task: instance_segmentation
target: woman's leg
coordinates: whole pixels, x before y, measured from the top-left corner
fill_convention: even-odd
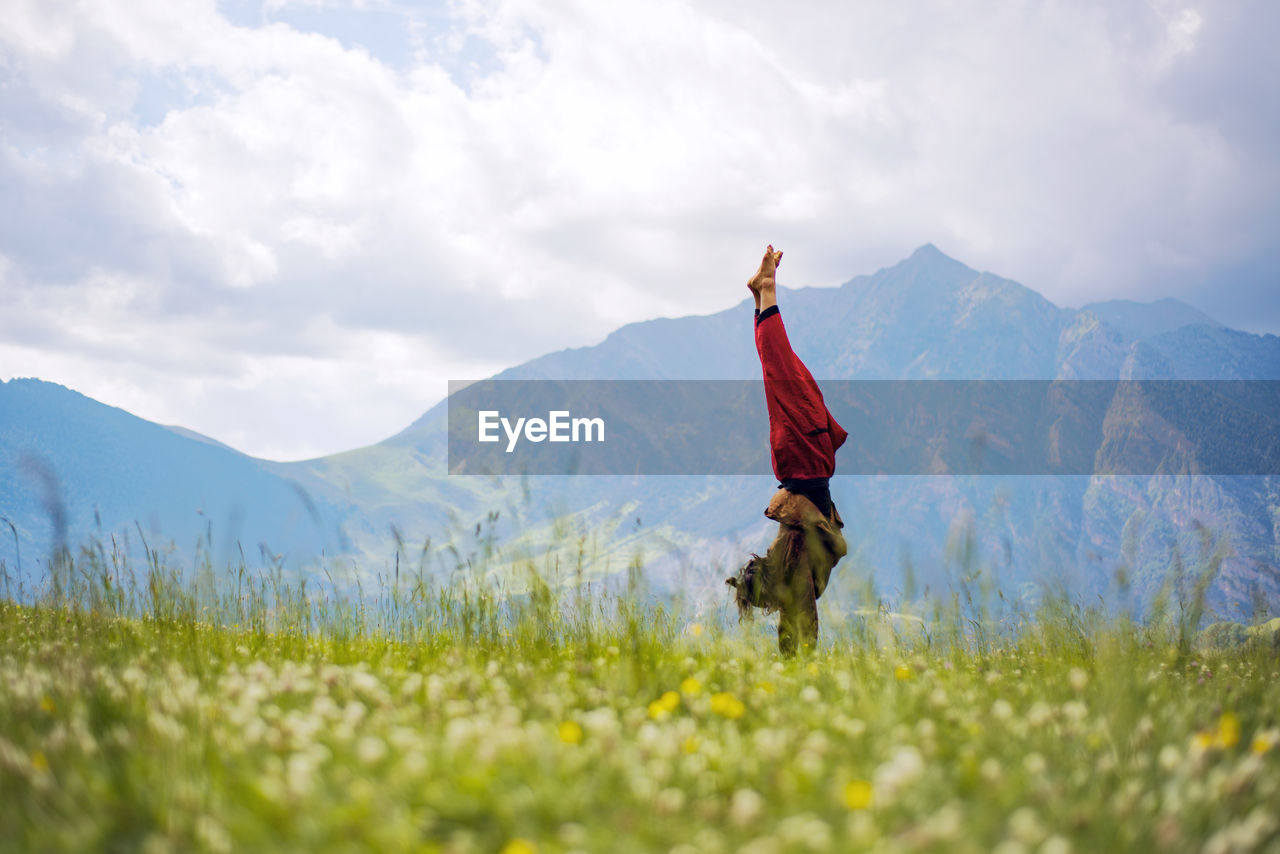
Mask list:
[[[847,436],[827,410],[820,390],[811,373],[793,349],[777,305],[776,292],[776,270],[782,254],[769,245],[758,270],[748,283],[758,307],[754,335],[761,366],[770,426],[769,438],[774,472],[779,480],[829,478],[834,472],[836,450]]]

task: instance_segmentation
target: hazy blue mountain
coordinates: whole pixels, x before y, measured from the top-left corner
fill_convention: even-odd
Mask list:
[[[1126,378],[1268,380],[1280,378],[1280,336],[1254,334],[1215,326],[1200,325],[1184,327],[1156,335],[1135,344],[1121,375]]]
[[[1082,307],[1081,311],[1089,311],[1115,328],[1131,340],[1141,340],[1189,326],[1222,327],[1221,323],[1195,308],[1172,298],[1164,298],[1151,302],[1144,303],[1119,299],[1092,303]]]
[[[1254,477],[837,477],[831,489],[846,521],[851,552],[831,588],[835,605],[869,579],[891,597],[970,589],[980,578],[1011,596],[1047,584],[1137,607],[1155,597],[1179,561],[1190,572],[1208,559],[1202,552],[1206,532],[1231,547],[1211,593],[1220,612],[1245,607],[1259,597],[1280,608],[1277,478]],[[376,445],[302,463],[266,463],[166,431],[176,454],[201,452],[239,460],[236,478],[272,478],[251,489],[227,481],[219,500],[251,493],[264,537],[298,504],[297,483],[320,509],[327,544],[338,521],[349,538],[351,559],[370,572],[388,568],[400,536],[406,558],[431,541],[430,571],[474,570],[494,544],[516,545],[530,559],[579,568],[587,578],[619,571],[639,555],[657,586],[690,586],[719,607],[725,571],[772,536],[761,512],[776,484],[768,477],[453,477],[446,475],[446,404],[441,402],[397,435]],[[928,244],[897,264],[833,288],[782,289],[779,299],[795,348],[819,379],[957,379],[1280,378],[1280,339],[1229,330],[1178,301],[1096,303],[1077,310],[1060,308],[1016,282],[973,270]],[[496,375],[503,379],[757,379],[750,301],[745,299],[732,309],[705,316],[655,320],[623,326],[598,345],[548,354]],[[178,465],[173,458],[158,466],[141,447],[130,469],[68,469],[65,482],[118,496],[114,512],[146,520],[158,494],[156,469]],[[52,459],[93,432],[96,414],[81,413],[47,449]],[[29,491],[4,505],[39,523],[39,496]],[[0,449],[15,447],[7,437],[30,419],[0,415]],[[1112,431],[1162,426],[1146,412],[1144,422],[1112,421]],[[203,481],[205,465],[180,479]]]
[[[977,273],[928,244],[900,263],[870,276],[860,276],[835,289],[781,289],[779,300],[797,351],[816,376],[846,379],[984,378],[989,379],[1053,378],[1057,340],[1071,315],[1027,288],[988,273]],[[554,352],[496,375],[503,379],[755,379],[760,373],[752,336],[751,301],[746,297],[738,307],[707,316],[652,320],[622,327],[597,346]]]
[[[217,440],[193,430],[177,425],[163,425],[169,430],[180,436],[200,442],[222,448],[226,450],[235,451],[235,449]]]
[[[172,541],[189,557],[201,538],[219,566],[235,561],[241,548],[253,565],[262,566],[261,546],[284,561],[312,562],[322,549],[347,545],[335,525],[339,514],[323,497],[311,498],[295,484],[265,469],[258,461],[205,438],[195,439],[93,400],[61,386],[32,379],[16,379],[0,384],[0,517],[14,525],[12,531],[0,520],[0,558],[14,575],[20,566],[28,577],[35,578],[60,539],[74,550],[97,531],[109,550],[111,537],[138,558],[144,536],[152,547],[163,549]],[[20,557],[12,539],[15,532],[22,547]]]

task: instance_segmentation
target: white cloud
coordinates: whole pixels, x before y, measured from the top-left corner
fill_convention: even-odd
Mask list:
[[[0,375],[42,374],[159,420],[179,422],[257,454],[295,457],[371,442],[403,427],[455,377],[473,376],[561,347],[591,343],[629,319],[715,310],[737,302],[750,260],[769,239],[787,249],[789,283],[833,284],[891,262],[928,240],[970,264],[1017,278],[1065,305],[1114,296],[1152,297],[1220,293],[1223,270],[1272,278],[1280,183],[1270,127],[1248,107],[1231,108],[1234,85],[1275,103],[1255,33],[1268,5],[1196,8],[1165,2],[969,6],[830,3],[777,11],[769,3],[585,3],[491,0],[436,7],[380,2],[272,2],[234,25],[212,0],[102,0],[73,4],[10,0],[0,41],[0,190],[10,202],[0,217]],[[1248,307],[1242,286],[1233,320],[1280,328],[1276,302]],[[379,53],[389,22],[406,30],[416,54]],[[372,14],[383,28],[361,42],[340,36]]]

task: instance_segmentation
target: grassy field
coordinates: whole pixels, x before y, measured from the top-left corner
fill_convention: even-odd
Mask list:
[[[1169,628],[1096,618],[1070,607],[1046,608],[1016,632],[973,634],[977,622],[933,620],[926,631],[902,634],[873,614],[828,629],[816,654],[780,660],[764,627],[702,625],[666,608],[627,597],[540,588],[514,601],[486,592],[417,589],[368,605],[260,582],[215,596],[187,592],[154,567],[128,595],[102,579],[36,602],[0,604],[0,838],[6,850],[607,852],[968,851],[1280,851],[1280,728],[1280,658],[1265,644],[1202,654]]]

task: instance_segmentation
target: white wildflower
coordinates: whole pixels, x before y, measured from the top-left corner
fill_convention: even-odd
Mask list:
[[[1087,673],[1079,667],[1073,667],[1068,674],[1068,680],[1071,687],[1075,692],[1079,693],[1083,691],[1089,682],[1089,678]]]
[[[745,826],[755,821],[763,811],[765,804],[764,798],[754,790],[748,789],[739,789],[733,795],[730,803],[729,816],[734,823],[740,826]]]

